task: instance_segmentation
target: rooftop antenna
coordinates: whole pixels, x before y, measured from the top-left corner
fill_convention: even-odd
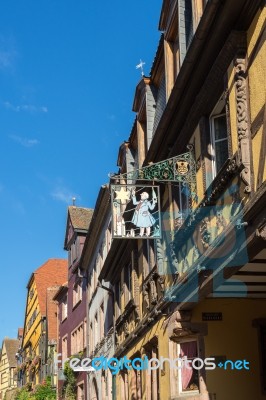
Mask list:
[[[72,205],[75,206],[76,198],[77,197],[72,197]]]
[[[136,67],[136,69],[141,69],[141,74],[143,78],[144,75],[144,71],[143,66],[145,65],[145,61],[144,63],[140,58],[140,62]]]

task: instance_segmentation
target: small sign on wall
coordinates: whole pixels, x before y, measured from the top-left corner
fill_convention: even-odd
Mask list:
[[[222,319],[222,313],[220,312],[203,312],[202,315],[202,321],[222,321],[223,317]]]
[[[128,238],[137,239],[161,238],[161,226],[160,205],[159,186],[123,185],[118,184],[116,185],[111,185],[112,222],[112,234],[113,238],[128,239]]]

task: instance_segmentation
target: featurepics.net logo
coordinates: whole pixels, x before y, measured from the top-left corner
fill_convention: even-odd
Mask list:
[[[163,370],[167,363],[171,369],[181,370],[186,369],[193,370],[200,370],[204,368],[206,370],[213,370],[217,368],[228,370],[249,370],[249,362],[246,360],[235,360],[237,361],[227,360],[216,365],[214,357],[209,357],[204,359],[200,358],[188,359],[187,356],[172,359],[161,356],[160,358],[154,358],[148,359],[148,357],[130,359],[125,356],[119,359],[114,357],[108,358],[102,356],[91,359],[89,358],[80,359],[76,357],[62,361],[60,360],[61,354],[59,353],[55,361],[56,370],[61,363],[63,369],[66,362],[69,362],[69,366],[75,371],[86,372],[97,371],[110,369],[113,375],[117,374],[122,370],[135,370],[139,371],[146,370],[150,373],[154,370],[158,369]]]

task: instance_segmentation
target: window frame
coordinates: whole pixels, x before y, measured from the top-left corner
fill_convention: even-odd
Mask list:
[[[195,395],[200,394],[199,380],[199,376],[198,379],[198,388],[197,390],[193,390],[183,391],[182,386],[182,369],[178,370],[178,391],[180,395],[187,395],[187,394],[191,395]],[[188,339],[180,340],[177,344],[176,342],[177,348],[177,350],[178,358],[181,353],[181,347],[180,345],[184,343],[196,342],[197,349],[197,353],[195,358],[198,358],[199,356],[199,343],[197,339],[198,338],[192,338]]]
[[[61,322],[62,322],[67,319],[68,315],[68,294],[66,293],[62,300],[61,317]]]
[[[79,304],[82,302],[83,295],[82,282],[83,281],[79,280],[75,282],[73,286],[73,308],[74,308]]]
[[[225,141],[226,141],[227,145],[227,158],[225,159],[228,159],[230,155],[229,146],[229,135],[227,123],[227,117],[226,104],[225,93],[223,93],[219,98],[218,102],[215,105],[209,117],[210,138],[211,154],[212,158],[211,162],[212,170],[212,179],[216,179],[215,178],[221,169],[223,165],[223,163],[218,171],[217,167],[216,144],[217,143]],[[226,137],[221,139],[215,139],[215,124],[214,126],[215,120],[215,119],[225,117],[226,129]]]

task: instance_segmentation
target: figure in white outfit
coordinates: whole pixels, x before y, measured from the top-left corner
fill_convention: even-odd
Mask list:
[[[151,227],[156,223],[155,219],[149,211],[154,209],[158,200],[155,198],[153,198],[152,202],[148,201],[149,195],[147,192],[142,192],[140,196],[141,197],[140,201],[137,201],[136,198],[135,190],[133,190],[132,193],[132,198],[133,204],[137,206],[134,213],[133,217],[131,221],[134,225],[140,228],[140,236],[143,236],[146,228],[146,236],[150,236],[151,231]]]

